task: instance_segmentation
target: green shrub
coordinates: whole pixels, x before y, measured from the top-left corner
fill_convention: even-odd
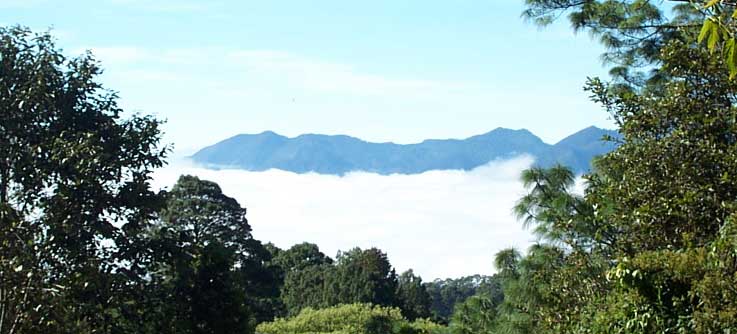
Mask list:
[[[402,334],[442,334],[444,327],[427,320],[418,320],[411,323],[404,318],[398,308],[380,306],[362,303],[337,306],[318,310],[307,308],[301,311],[297,316],[290,318],[279,318],[272,322],[260,324],[255,331],[261,334]]]

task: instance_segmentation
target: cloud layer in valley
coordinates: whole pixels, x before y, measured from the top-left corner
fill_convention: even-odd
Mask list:
[[[338,250],[346,250],[356,246],[364,248],[377,247],[388,253],[391,263],[400,271],[412,268],[426,279],[453,277],[475,274],[491,274],[494,270],[492,263],[494,254],[500,249],[513,246],[524,250],[534,239],[513,216],[511,208],[524,191],[518,174],[532,163],[532,158],[524,156],[515,159],[493,162],[470,171],[432,171],[416,175],[381,175],[358,172],[341,177],[315,174],[298,174],[277,170],[262,172],[251,172],[239,170],[210,170],[184,163],[175,163],[155,173],[155,187],[170,188],[181,174],[190,174],[219,183],[226,194],[235,198],[248,209],[248,218],[256,238],[265,242],[270,241],[283,248],[305,241],[316,243],[326,254],[334,256]]]

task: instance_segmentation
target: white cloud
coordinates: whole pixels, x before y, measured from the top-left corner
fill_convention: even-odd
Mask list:
[[[440,278],[476,274],[491,274],[494,270],[492,263],[494,254],[501,249],[513,246],[525,250],[533,239],[512,216],[511,208],[524,191],[518,179],[520,171],[529,166],[533,160],[528,156],[510,160],[497,161],[470,171],[432,171],[416,175],[394,175],[384,176],[368,173],[352,173],[342,177],[313,174],[298,174],[277,170],[262,172],[251,172],[236,170],[208,170],[184,164],[176,164],[158,171],[155,175],[156,187],[171,187],[180,174],[190,174],[219,183],[226,194],[235,198],[248,209],[248,217],[257,239],[270,241],[283,248],[305,241],[314,242],[328,255],[357,246],[365,248],[375,246],[387,252],[393,265],[400,271],[412,268],[426,279]]]
[[[228,57],[233,63],[242,65],[260,74],[283,78],[300,83],[305,88],[326,92],[336,92],[365,95],[372,95],[406,93],[426,94],[430,91],[445,90],[455,90],[463,88],[461,84],[427,80],[396,78],[392,78],[375,74],[363,73],[347,65],[317,61],[284,52],[269,50],[248,50],[231,52]]]
[[[469,87],[463,84],[430,80],[391,77],[373,73],[365,73],[349,65],[316,60],[277,50],[245,50],[210,48],[190,48],[156,49],[127,46],[109,46],[81,48],[77,49],[77,54],[89,48],[106,68],[113,66],[122,66],[114,71],[120,76],[125,76],[127,72],[143,67],[149,72],[161,73],[160,77],[168,77],[175,75],[182,77],[186,75],[193,81],[211,80],[210,75],[215,72],[220,74],[217,83],[237,94],[241,94],[246,83],[265,84],[276,84],[280,87],[289,87],[308,93],[347,94],[355,96],[407,96],[431,95],[462,90]]]

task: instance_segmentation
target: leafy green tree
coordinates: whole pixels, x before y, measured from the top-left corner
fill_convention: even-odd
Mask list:
[[[333,263],[332,259],[320,251],[318,246],[314,244],[304,242],[306,243],[297,244],[278,254],[273,261],[287,272],[299,270],[303,269],[309,266],[328,264]]]
[[[204,334],[217,333],[249,333],[253,331],[255,318],[250,313],[247,296],[248,292],[241,283],[238,271],[232,270],[235,253],[220,243],[214,242],[207,245],[202,251],[202,255],[193,275],[191,289],[188,296],[191,303],[191,311],[178,320],[191,326],[191,333],[200,333]]]
[[[431,303],[430,296],[423,282],[421,277],[415,275],[411,269],[404,272],[398,277],[397,296],[398,305],[401,310],[403,315],[410,320],[414,320],[420,318],[428,318],[431,316],[430,309]]]
[[[496,322],[498,304],[486,296],[479,295],[475,295],[456,305],[452,317],[450,329],[453,334],[476,334],[493,333]]]
[[[326,264],[332,264],[333,260],[320,251],[318,246],[315,244],[304,242],[293,246],[286,250],[277,249],[273,244],[271,252],[272,256],[271,264],[275,266],[280,270],[281,280],[284,280],[285,276],[291,272],[299,271],[311,266]]]
[[[560,170],[532,170],[527,173],[529,194],[521,200],[518,209],[529,224],[553,238],[562,248],[549,245],[538,246],[518,261],[501,261],[507,269],[502,269],[505,301],[498,310],[496,330],[523,333],[705,333],[724,332],[734,327],[737,317],[733,303],[735,273],[734,256],[735,179],[731,176],[737,156],[735,85],[729,78],[722,59],[711,55],[691,42],[674,40],[661,47],[659,72],[669,79],[658,90],[626,91],[613,89],[595,78],[587,88],[620,125],[621,143],[617,149],[597,160],[595,172],[586,176],[587,186],[583,198],[567,194],[566,177],[558,178]]]
[[[719,54],[729,70],[731,80],[737,75],[737,51],[736,46],[737,40],[736,31],[737,23],[734,18],[737,18],[737,3],[732,1],[720,0],[706,0],[700,1],[692,0],[694,7],[701,11],[706,18],[703,23],[698,39],[698,43],[705,43],[708,49],[713,53],[720,50]]]
[[[603,201],[600,215],[620,232],[619,241],[613,245],[619,261],[609,274],[618,282],[617,294],[612,295],[614,305],[628,304],[640,310],[636,313],[601,318],[612,320],[600,322],[602,327],[625,328],[633,317],[647,315],[648,319],[639,319],[643,331],[670,331],[685,330],[704,332],[735,322],[737,314],[730,310],[703,309],[702,299],[714,300],[714,295],[702,290],[705,285],[728,286],[735,266],[720,265],[719,274],[714,273],[714,249],[725,237],[734,215],[737,184],[731,175],[735,168],[737,149],[734,98],[737,87],[728,77],[721,59],[712,56],[705,50],[681,43],[673,43],[664,49],[665,64],[661,69],[675,79],[659,97],[646,94],[614,96],[599,82],[592,82],[592,92],[623,124],[621,130],[626,140],[620,148],[600,160],[599,165],[602,172],[591,177],[590,198],[595,199],[618,199],[614,201]],[[596,315],[614,313],[614,309]]]
[[[285,306],[287,315],[295,315],[305,308],[322,308],[330,306],[335,298],[331,295],[337,292],[327,287],[331,276],[334,275],[335,269],[332,265],[326,264],[304,267],[302,270],[289,272],[285,277],[284,283],[281,292],[281,299]]]
[[[519,277],[519,263],[522,257],[521,253],[517,250],[513,248],[508,248],[500,251],[495,255],[494,262],[495,267],[499,271],[499,275],[504,278],[508,278],[515,279]]]
[[[162,222],[159,228],[158,233],[166,233],[176,236],[180,247],[186,252],[196,256],[205,247],[211,243],[217,242],[239,254],[239,260],[244,262],[251,257],[264,258],[266,250],[251,234],[251,228],[246,218],[246,210],[234,199],[225,195],[216,183],[200,179],[194,176],[181,176],[170,192],[163,194],[167,201],[166,207],[162,210],[161,217]]]
[[[77,58],[64,57],[49,34],[35,34],[23,27],[0,28],[0,173],[0,333],[128,332],[135,331],[144,312],[137,308],[148,252],[141,242],[141,233],[156,211],[159,201],[149,185],[151,170],[162,166],[167,149],[160,146],[160,122],[150,117],[134,115],[124,119],[115,93],[105,89],[97,80],[102,70],[89,52]]]
[[[250,226],[245,218],[246,211],[236,200],[223,194],[219,186],[213,182],[202,180],[193,176],[182,176],[170,191],[161,195],[166,199],[166,205],[161,214],[161,222],[149,231],[157,247],[160,260],[154,269],[164,289],[172,292],[161,303],[174,302],[172,313],[167,317],[176,331],[193,333],[213,331],[230,332],[237,328],[244,332],[252,331],[254,323],[272,319],[278,308],[278,286],[275,274],[266,264],[271,260],[270,254],[260,242],[252,237]]]
[[[327,288],[331,293],[331,305],[354,303],[370,303],[385,306],[396,306],[397,276],[388,259],[386,254],[376,248],[365,249],[355,248],[338,254],[335,271],[327,284]]]
[[[317,310],[307,307],[294,317],[277,319],[272,322],[260,324],[257,328],[257,332],[265,334],[296,334],[319,333],[352,334],[440,334],[446,332],[444,327],[425,320],[410,322],[405,319],[398,308],[373,305],[365,303],[358,303],[354,304],[340,305]]]
[[[533,168],[523,171],[521,178],[524,186],[530,190],[528,194],[521,198],[514,209],[518,217],[522,220],[527,228],[534,221],[534,233],[545,240],[554,242],[561,241],[571,241],[577,237],[566,234],[573,229],[568,226],[560,226],[560,224],[567,224],[574,221],[574,217],[579,209],[580,205],[580,199],[570,194],[570,190],[574,184],[574,176],[572,171],[559,165],[549,169]]]
[[[497,256],[496,263],[504,263],[508,266],[502,269],[500,274],[503,278],[504,300],[499,307],[499,323],[497,328],[505,332],[514,333],[536,333],[547,327],[544,318],[538,315],[554,313],[551,309],[556,307],[555,292],[558,288],[556,281],[552,275],[564,265],[565,256],[562,250],[554,246],[537,244],[530,248],[527,256],[521,258],[517,257],[517,263],[509,263],[515,259],[507,257],[514,253],[500,252]]]
[[[399,306],[397,276],[388,259],[386,254],[375,248],[364,250],[357,248],[344,252],[340,252],[335,263],[331,263],[330,259],[322,256],[316,247],[307,247],[303,244],[295,246],[293,254],[310,254],[309,259],[318,259],[317,264],[303,266],[302,270],[292,270],[287,273],[284,280],[281,296],[289,315],[295,315],[305,307],[320,308],[342,304],[361,303],[369,303],[385,306]],[[305,257],[297,256],[298,261],[293,261],[289,263],[306,263]],[[301,252],[310,248],[310,252]]]
[[[271,264],[277,272],[280,283],[281,295],[280,299],[284,306],[284,315],[297,315],[304,307],[325,307],[329,305],[325,290],[325,282],[327,278],[333,271],[333,260],[320,251],[317,245],[305,242],[293,246],[286,250],[279,249],[272,245],[266,244],[272,255]]]
[[[599,172],[590,177],[589,197],[599,203],[596,213],[619,231],[620,236],[613,246],[624,256],[637,251],[665,249],[679,249],[691,246],[703,246],[713,240],[732,212],[737,186],[732,175],[737,168],[735,135],[737,126],[734,121],[735,84],[728,79],[720,61],[709,56],[707,52],[681,43],[674,43],[664,50],[665,65],[661,68],[675,79],[667,87],[664,97],[647,94],[612,95],[604,84],[595,80],[589,88],[600,102],[624,125],[619,129],[625,140],[618,149],[598,161]]]
[[[431,303],[431,312],[435,321],[442,323],[448,323],[456,305],[475,295],[480,295],[498,302],[503,298],[499,280],[497,276],[490,277],[488,276],[475,275],[454,279],[436,280],[425,284],[427,290],[430,295]]]

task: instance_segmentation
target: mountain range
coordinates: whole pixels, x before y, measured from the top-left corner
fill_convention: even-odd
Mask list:
[[[299,173],[315,172],[320,174],[343,175],[354,170],[384,174],[416,174],[431,170],[469,170],[498,159],[510,158],[524,154],[535,156],[535,165],[548,166],[558,163],[568,166],[578,173],[589,170],[592,158],[610,151],[616,147],[616,143],[602,140],[605,136],[620,138],[616,131],[597,128],[592,126],[575,133],[554,144],[548,144],[526,129],[517,130],[498,128],[487,133],[463,139],[431,139],[415,144],[374,143],[343,135],[306,134],[290,138],[268,131],[262,133],[237,135],[200,150],[190,157],[196,163],[210,169],[234,168],[252,171],[262,171],[270,169],[278,169]]]

